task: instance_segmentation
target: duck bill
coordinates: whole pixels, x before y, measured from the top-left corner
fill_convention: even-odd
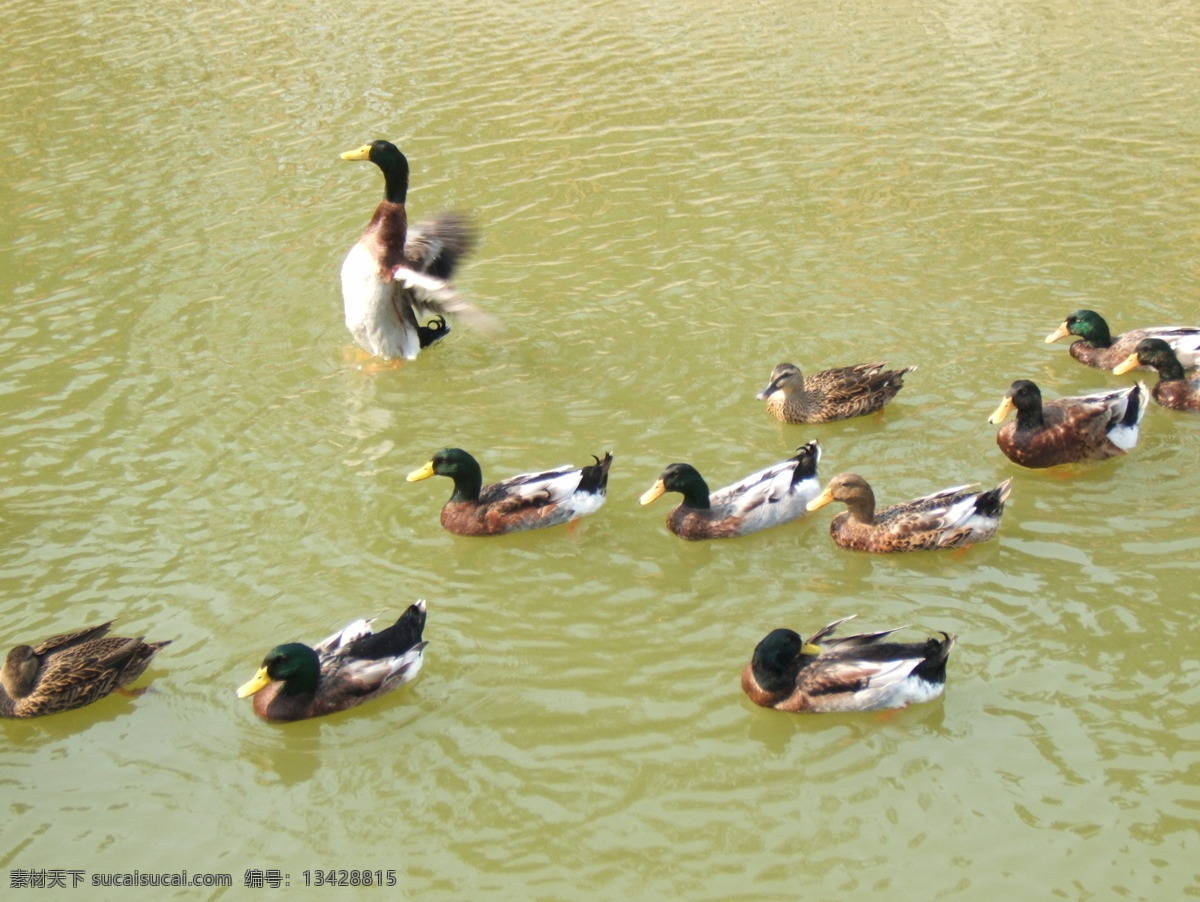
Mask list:
[[[406,482],[413,482],[422,480],[430,477],[434,475],[434,466],[431,460],[422,467],[409,473],[406,478]]]
[[[779,389],[776,381],[772,380],[761,392],[756,395],[756,400],[765,401],[774,393]]]
[[[805,643],[802,646],[798,657],[811,656],[819,656],[823,653],[823,649],[819,646],[811,643]]]
[[[833,501],[833,495],[828,485],[820,494],[806,505],[806,510],[810,512],[820,509]]]
[[[640,505],[647,505],[656,500],[664,494],[666,490],[663,480],[659,478],[653,486],[640,496],[639,501]]]
[[[1015,409],[1015,405],[1010,397],[1005,397],[1004,399],[989,418],[988,422],[993,425],[998,425]]]
[[[356,149],[345,152],[339,155],[341,159],[351,161],[362,161],[369,160],[371,148],[371,144],[366,144]]]
[[[241,686],[237,691],[237,698],[245,698],[254,694],[260,691],[272,682],[270,677],[267,672],[267,668],[264,666],[259,669],[253,678]]]
[[[1140,365],[1140,361],[1136,352],[1134,352],[1117,366],[1113,368],[1112,372],[1119,375],[1127,373],[1135,369]]]
[[[1053,343],[1065,337],[1070,334],[1069,328],[1066,322],[1064,322],[1044,339],[1044,343]]]

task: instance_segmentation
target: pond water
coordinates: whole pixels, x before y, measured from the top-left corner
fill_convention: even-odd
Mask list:
[[[1115,328],[1200,321],[1200,9],[1190,2],[988,4],[950,0],[752,4],[481,2],[367,7],[320,1],[256,5],[9,0],[0,95],[0,606],[3,647],[115,617],[121,634],[173,640],[141,681],[146,693],[0,728],[0,878],[22,871],[230,873],[232,888],[88,889],[90,898],[238,898],[252,869],[300,887],[311,869],[389,870],[411,898],[614,899],[938,898],[1164,899],[1200,896],[1200,663],[1196,648],[1200,417],[1151,408],[1128,458],[1049,471],[1020,470],[997,450],[988,417],[1014,378],[1033,378],[1051,398],[1137,380],[1083,367],[1042,338],[1078,307],[1098,309]],[[999,538],[964,552],[877,556],[839,550],[827,534],[832,507],[788,526],[724,543],[683,543],[664,529],[670,501],[636,504],[666,463],[684,460],[720,486],[781,458],[814,436],[823,445],[822,476],[859,471],[887,504],[950,485],[1016,478]],[[468,209],[484,236],[457,285],[503,324],[492,334],[461,327],[413,363],[363,367],[343,327],[337,268],[383,192],[379,170],[337,155],[379,136],[397,141],[412,163],[411,216]],[[860,628],[958,633],[944,699],[887,715],[790,716],[752,706],[737,685],[756,641],[777,625],[807,633],[851,613]],[[277,641],[315,640],[363,614],[395,615],[419,596],[428,599],[426,667],[418,682],[357,711],[286,726],[264,724],[233,693]],[[486,540],[449,536],[437,523],[450,483],[403,479],[446,444],[473,451],[491,479],[614,452],[607,507],[576,526]],[[884,414],[814,427],[779,425],[754,397],[782,359],[810,370],[872,360],[919,367]]]

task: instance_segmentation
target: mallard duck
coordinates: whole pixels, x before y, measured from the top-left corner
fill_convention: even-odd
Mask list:
[[[803,376],[800,369],[791,363],[780,363],[773,370],[766,388],[757,395],[757,399],[766,401],[768,411],[784,423],[822,423],[865,415],[879,410],[893,398],[903,386],[903,376],[916,368],[910,367],[894,370],[884,370],[884,363],[863,364],[827,370],[807,377]]]
[[[141,637],[129,638],[105,635],[112,625],[111,621],[93,627],[46,639],[36,646],[18,645],[10,650],[0,673],[0,716],[19,718],[38,716],[85,706],[104,697],[140,676],[160,649],[169,644],[170,640],[146,643]]]
[[[490,319],[461,297],[448,282],[459,260],[475,246],[475,232],[468,220],[459,214],[444,213],[431,221],[409,226],[405,206],[409,176],[408,160],[395,145],[381,139],[341,155],[341,159],[374,162],[385,176],[385,197],[343,263],[341,277],[346,325],[359,347],[376,357],[414,359],[422,349],[444,337],[450,331],[444,315],[453,314],[472,318],[485,325]],[[426,326],[418,322],[418,313],[436,314]]]
[[[1005,424],[996,434],[997,444],[1009,459],[1024,467],[1041,468],[1088,460],[1101,460],[1124,454],[1137,444],[1140,423],[1146,408],[1146,386],[1140,382],[1130,387],[1056,399],[1043,404],[1041,392],[1036,384],[1028,380],[1019,380],[1013,383],[1002,402],[989,418],[989,424],[1001,424],[1011,411],[1016,410],[1015,422]]]
[[[425,465],[407,476],[407,481],[414,482],[435,475],[445,476],[453,479],[454,491],[441,511],[441,524],[446,530],[460,535],[477,536],[495,535],[566,523],[599,510],[606,500],[608,475],[613,456],[606,452],[603,459],[595,458],[595,464],[577,468],[568,465],[542,472],[522,474],[483,487],[480,465],[469,453],[457,448],[444,448],[435,453]]]
[[[1200,411],[1200,376],[1187,380],[1182,364],[1168,343],[1158,338],[1142,339],[1127,359],[1115,367],[1113,373],[1124,374],[1140,366],[1148,366],[1158,371],[1159,379],[1151,391],[1151,395],[1161,406],[1172,409],[1190,411]]]
[[[830,624],[805,641],[791,629],[775,629],[757,644],[751,662],[744,668],[741,681],[743,690],[756,705],[789,712],[830,713],[898,708],[937,698],[944,690],[947,657],[958,637],[942,632],[942,640],[932,637],[918,644],[881,641],[904,627],[828,640],[837,627],[851,618],[847,617]]]
[[[684,499],[669,514],[666,521],[669,531],[682,538],[692,540],[735,537],[782,524],[803,517],[806,503],[814,497],[819,489],[817,470],[820,454],[819,444],[814,440],[799,448],[793,457],[754,473],[735,483],[710,493],[706,482],[695,468],[685,463],[674,463],[665,468],[655,484],[640,497],[640,504],[647,505],[668,491],[681,493]]]
[[[239,699],[254,695],[254,710],[262,719],[279,722],[294,721],[342,711],[378,697],[415,679],[423,666],[423,652],[427,644],[422,635],[426,620],[426,602],[418,599],[392,625],[374,634],[368,620],[358,620],[312,647],[296,642],[279,645],[268,652],[255,676],[236,691]]]
[[[842,547],[871,552],[899,552],[966,547],[992,538],[999,527],[1005,504],[1010,494],[1012,479],[1007,479],[990,491],[974,492],[975,485],[953,487],[876,511],[873,490],[864,478],[854,473],[842,473],[832,479],[821,494],[808,504],[808,510],[814,511],[834,501],[844,502],[849,509],[833,517],[830,529],[834,541]]]
[[[1100,315],[1091,310],[1081,309],[1070,314],[1060,326],[1045,338],[1045,343],[1052,343],[1070,334],[1080,337],[1069,348],[1070,356],[1089,366],[1110,370],[1128,359],[1138,342],[1146,338],[1161,338],[1170,345],[1185,368],[1200,366],[1200,327],[1175,326],[1153,327],[1134,330],[1112,337],[1107,323]]]

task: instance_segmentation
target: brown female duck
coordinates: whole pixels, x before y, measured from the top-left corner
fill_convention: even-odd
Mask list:
[[[141,638],[128,638],[105,635],[112,625],[111,621],[93,627],[49,638],[35,646],[19,645],[10,650],[0,673],[0,716],[19,718],[38,716],[85,706],[104,697],[140,676],[160,649],[169,644],[169,640],[147,643]]]
[[[974,492],[974,486],[959,486],[876,510],[874,493],[867,481],[855,473],[843,473],[833,478],[822,493],[807,506],[809,510],[816,510],[833,501],[845,503],[849,509],[834,517],[830,530],[835,543],[845,548],[880,553],[964,547],[991,539],[999,527],[1005,504],[1010,494],[1012,478],[1006,480],[990,491]]]
[[[756,397],[767,402],[767,410],[784,423],[822,423],[865,415],[882,409],[903,387],[903,376],[916,367],[884,371],[884,363],[864,364],[826,370],[807,377],[792,363],[780,363],[773,370],[766,388]]]

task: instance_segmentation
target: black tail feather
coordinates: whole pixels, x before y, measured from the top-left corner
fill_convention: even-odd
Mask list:
[[[944,683],[946,679],[946,667],[949,653],[957,638],[942,631],[943,640],[930,637],[925,644],[925,659],[912,670],[912,675],[917,676],[931,683]]]
[[[813,440],[798,448],[796,453],[791,459],[799,462],[793,472],[792,485],[817,475],[817,468],[820,456],[820,448],[817,440]]]
[[[606,491],[609,471],[613,458],[612,453],[606,452],[603,459],[593,456],[597,463],[590,465],[581,468],[581,479],[577,490],[583,492],[594,494],[598,494]]]
[[[377,633],[361,637],[349,645],[345,652],[348,656],[361,659],[376,659],[400,655],[408,651],[421,641],[426,619],[426,612],[422,604],[412,604],[398,619],[395,624]]]
[[[1134,385],[1132,391],[1130,392],[1124,417],[1120,421],[1121,426],[1130,428],[1138,426],[1139,418],[1141,407],[1144,402],[1140,383]]]

